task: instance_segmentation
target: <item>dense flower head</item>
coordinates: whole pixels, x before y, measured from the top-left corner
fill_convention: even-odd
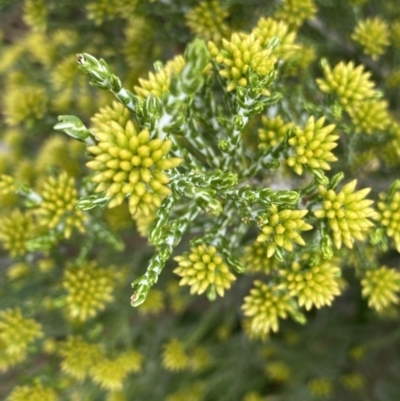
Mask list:
[[[274,362],[269,362],[266,367],[265,370],[269,378],[274,381],[281,382],[287,382],[290,378],[291,372],[289,367],[285,362],[281,361],[272,361]]]
[[[105,309],[105,305],[113,300],[114,279],[112,270],[102,268],[98,268],[94,262],[90,262],[80,266],[76,266],[72,265],[65,270],[62,286],[68,293],[65,300],[68,317],[80,321],[85,321],[95,316],[101,311]]]
[[[222,297],[226,289],[230,289],[231,282],[236,280],[236,277],[230,272],[228,267],[223,258],[219,255],[215,246],[199,245],[190,249],[190,253],[185,253],[174,258],[179,265],[173,272],[183,278],[180,281],[180,285],[187,285],[191,286],[190,294],[202,294],[210,288],[213,288],[218,295]]]
[[[74,336],[70,336],[67,340],[61,343],[57,347],[57,352],[62,358],[61,364],[60,364],[62,372],[78,380],[82,381],[88,375],[89,371],[97,362],[101,357],[102,352],[99,345],[85,342],[79,337]]]
[[[0,370],[6,370],[8,366],[25,359],[29,346],[36,340],[44,336],[43,335],[41,325],[32,319],[25,318],[18,307],[14,309],[7,309],[0,311]]]
[[[289,313],[294,312],[294,308],[289,293],[282,291],[275,287],[256,280],[254,283],[254,287],[250,290],[250,294],[245,297],[242,307],[244,315],[251,318],[251,329],[253,332],[267,335],[270,331],[277,332],[279,328],[279,319],[286,319]]]
[[[266,116],[262,116],[261,120],[262,124],[262,127],[258,129],[258,135],[259,143],[258,147],[261,149],[267,148],[269,146],[275,146],[282,141],[285,137],[289,129],[294,126],[292,122],[285,123],[281,116],[278,116],[274,118],[269,118]]]
[[[361,132],[369,134],[373,133],[375,130],[384,131],[388,128],[392,120],[388,110],[388,102],[385,100],[373,100],[364,101],[352,106],[348,111],[355,128],[356,134]]]
[[[156,215],[157,210],[155,207],[151,207],[153,208],[150,208],[150,212],[148,214],[144,214],[140,209],[136,212],[134,216],[132,216],[134,221],[135,221],[137,231],[142,237],[147,238],[148,236],[149,231],[154,220]]]
[[[320,78],[316,80],[319,87],[322,92],[336,95],[342,105],[348,109],[354,105],[365,100],[376,96],[375,86],[374,82],[370,80],[371,74],[370,72],[364,72],[364,65],[355,66],[353,61],[346,63],[342,62],[339,63],[332,69],[327,63],[323,65],[324,79]]]
[[[139,313],[145,315],[149,314],[156,315],[158,314],[164,309],[165,305],[164,294],[162,291],[158,290],[152,289],[149,293],[144,303],[140,305],[139,309]]]
[[[38,224],[52,230],[57,227],[62,228],[62,233],[65,238],[69,238],[74,228],[83,233],[85,230],[84,223],[85,217],[82,211],[74,207],[77,201],[77,191],[75,187],[75,180],[63,171],[57,178],[50,176],[42,183],[39,193],[42,199],[39,206],[35,211],[35,215],[37,219]]]
[[[208,43],[208,47],[211,55],[220,68],[219,72],[220,76],[227,80],[227,92],[232,91],[238,86],[246,87],[248,83],[247,80],[247,75],[249,68],[260,75],[265,76],[272,72],[277,59],[271,54],[271,50],[262,48],[259,40],[257,40],[254,34],[232,33],[230,40],[222,39],[222,49],[219,49],[216,44],[210,41]]]
[[[382,225],[384,226],[386,235],[393,239],[396,248],[399,253],[400,251],[400,191],[397,191],[389,200],[387,198],[385,193],[381,193],[380,196],[381,201],[377,204],[379,212],[379,219]]]
[[[365,384],[365,378],[361,373],[357,372],[353,372],[341,376],[340,380],[344,387],[348,389],[348,390],[355,391],[361,389]]]
[[[200,37],[205,40],[211,40],[217,43],[227,36],[229,32],[229,28],[225,21],[228,15],[227,10],[222,7],[218,0],[205,1],[203,0],[195,7],[186,13],[186,24],[195,35]]]
[[[293,251],[293,241],[300,245],[305,245],[305,242],[299,233],[299,231],[304,231],[311,230],[312,226],[305,222],[302,218],[307,214],[307,210],[295,210],[285,209],[279,211],[277,206],[274,203],[269,210],[269,216],[267,221],[263,222],[261,229],[261,233],[257,238],[257,242],[267,242],[267,257],[271,257],[275,252],[278,247],[286,249],[288,251]]]
[[[120,17],[126,17],[134,14],[137,4],[137,0],[96,0],[91,2],[86,5],[87,17],[89,20],[93,20],[96,25],[101,25],[107,20],[112,20],[119,16]]]
[[[107,122],[108,109],[103,108],[93,119],[95,136],[97,141],[97,145],[88,147],[88,151],[94,155],[94,159],[86,164],[97,173],[92,178],[93,182],[97,183],[96,192],[105,192],[111,200],[108,205],[109,208],[119,205],[124,201],[125,197],[129,196],[129,210],[133,216],[138,209],[145,215],[149,215],[154,207],[160,207],[162,198],[169,194],[170,190],[166,185],[169,181],[168,175],[162,171],[178,166],[183,160],[179,158],[170,158],[166,157],[172,145],[172,140],[163,140],[158,138],[150,139],[150,134],[147,129],[137,132],[131,120],[122,125],[110,116]],[[125,111],[120,117],[121,123],[126,120]],[[113,110],[119,110],[116,105]]]
[[[171,80],[172,75],[181,72],[185,64],[185,61],[182,55],[177,55],[171,60],[167,62],[165,66],[155,72],[156,73],[149,72],[147,80],[139,78],[139,86],[134,87],[136,94],[142,99],[147,98],[151,94],[159,98],[164,94],[168,92]]]
[[[48,8],[43,0],[26,0],[24,3],[24,10],[23,19],[26,24],[31,27],[32,31],[45,31],[47,24],[47,18]]]
[[[285,22],[289,25],[297,28],[301,26],[305,20],[311,19],[316,15],[317,9],[315,5],[314,0],[283,0],[277,10],[275,14],[275,18],[281,20]]]
[[[314,212],[315,216],[320,219],[326,218],[333,235],[333,241],[337,249],[341,248],[342,243],[349,248],[353,247],[354,239],[362,241],[369,229],[373,224],[370,219],[375,217],[376,213],[370,206],[373,202],[372,200],[364,199],[371,189],[367,188],[354,192],[358,180],[354,180],[343,186],[340,192],[338,193],[331,189],[329,190],[322,186],[318,187],[319,193],[323,200],[322,207]]]
[[[281,269],[280,272],[284,279],[284,287],[289,289],[290,295],[298,298],[298,303],[300,307],[304,306],[306,310],[310,310],[314,306],[319,309],[323,306],[332,304],[334,297],[340,294],[339,279],[341,272],[339,267],[334,265],[331,261],[320,261],[312,263],[308,256],[304,260],[292,262],[290,269]]]
[[[291,58],[298,47],[294,44],[296,37],[296,32],[290,30],[288,25],[284,21],[280,21],[273,18],[263,18],[263,17],[258,20],[257,25],[252,31],[257,40],[259,40],[262,47],[266,47],[272,38],[275,37],[279,38],[279,43],[273,50],[273,55],[284,60]]]
[[[331,151],[337,146],[336,140],[340,137],[331,133],[335,129],[335,125],[331,124],[324,127],[325,118],[322,117],[316,121],[312,115],[307,121],[304,129],[297,128],[294,136],[287,141],[290,146],[289,155],[287,159],[287,163],[299,175],[303,173],[303,167],[306,166],[313,168],[317,168],[325,170],[330,170],[329,162],[333,162],[337,160]]]
[[[162,364],[165,369],[172,371],[178,371],[186,369],[189,365],[190,359],[186,353],[183,345],[178,339],[174,338],[169,341],[163,345],[162,360]]]
[[[94,382],[99,384],[101,388],[108,390],[114,391],[122,389],[124,380],[129,373],[134,372],[139,372],[141,369],[143,356],[138,352],[134,350],[131,350],[120,354],[114,359],[109,359],[104,357],[100,358],[90,371],[90,375]]]
[[[398,304],[400,300],[398,294],[400,291],[400,271],[383,266],[376,269],[366,271],[365,275],[361,282],[362,288],[362,296],[368,299],[368,305],[380,313],[389,307]]]
[[[308,387],[310,392],[313,396],[318,398],[321,397],[329,397],[332,395],[333,391],[333,381],[326,377],[321,377],[319,378],[311,379],[308,383]]]
[[[358,43],[363,47],[364,53],[370,55],[374,59],[376,59],[383,54],[390,43],[390,32],[387,23],[379,17],[374,18],[369,18],[359,21],[351,37],[354,41]]]
[[[9,251],[11,257],[14,257],[22,255],[27,251],[26,243],[31,237],[33,229],[33,221],[31,215],[25,212],[21,212],[19,209],[15,209],[5,215],[0,216],[0,240],[2,243],[3,248]]]
[[[196,346],[191,353],[189,365],[191,370],[195,372],[201,372],[205,370],[210,366],[212,362],[212,358],[210,352],[203,346]]]
[[[58,399],[57,393],[51,388],[42,386],[41,384],[37,384],[32,386],[27,385],[25,386],[19,386],[15,387],[11,393],[7,398],[6,401],[57,401]]]
[[[268,258],[268,247],[265,243],[261,242],[256,242],[249,246],[245,247],[243,256],[241,260],[246,269],[246,272],[251,273],[262,272],[267,274],[276,268],[276,258]]]
[[[203,386],[201,382],[195,382],[188,386],[181,386],[178,391],[168,395],[165,399],[165,401],[204,401],[204,394]]]

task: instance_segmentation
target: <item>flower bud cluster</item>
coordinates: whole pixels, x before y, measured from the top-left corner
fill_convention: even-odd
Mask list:
[[[71,266],[65,271],[62,286],[68,293],[65,299],[66,305],[66,311],[69,318],[83,322],[97,315],[99,311],[104,310],[106,304],[113,300],[112,294],[114,287],[114,281],[112,271],[97,267],[95,263],[91,262],[81,266]]]
[[[288,144],[290,145],[289,156],[286,163],[299,175],[303,173],[304,166],[326,170],[330,169],[329,162],[333,162],[337,160],[331,151],[337,146],[336,140],[340,137],[337,135],[333,135],[332,132],[335,128],[333,124],[323,127],[326,118],[322,117],[315,122],[314,117],[310,116],[303,130],[297,127],[295,135],[288,140]]]
[[[381,201],[377,204],[379,212],[379,219],[381,223],[384,227],[387,236],[393,239],[396,248],[399,253],[400,251],[400,191],[397,191],[389,200],[384,193],[381,193],[380,196]]]
[[[368,299],[368,305],[380,313],[392,305],[398,304],[400,300],[398,294],[400,291],[400,271],[383,266],[381,268],[366,271],[365,275],[361,282],[362,288],[362,296]]]
[[[191,286],[190,294],[201,294],[208,291],[216,292],[220,297],[224,296],[225,290],[230,288],[232,282],[237,278],[230,272],[228,267],[223,258],[217,252],[217,248],[214,246],[199,245],[191,248],[191,252],[175,257],[174,260],[178,262],[179,266],[173,272],[183,278],[180,281],[180,285],[187,285]]]
[[[341,273],[340,268],[329,261],[319,261],[319,263],[311,264],[308,256],[305,260],[297,261],[292,262],[290,269],[283,269],[279,271],[284,280],[284,287],[289,289],[290,295],[298,298],[298,303],[300,307],[304,306],[306,310],[310,310],[314,306],[318,309],[326,305],[331,305],[334,297],[340,295],[339,280]]]
[[[279,327],[279,319],[286,319],[290,313],[294,312],[294,307],[289,293],[282,291],[275,287],[256,280],[254,283],[254,287],[250,290],[250,294],[245,297],[242,307],[244,315],[251,318],[251,331],[265,335],[269,333],[270,331],[277,332]]]
[[[205,1],[203,0],[195,7],[185,14],[186,24],[195,35],[207,41],[210,40],[219,44],[222,38],[226,38],[229,33],[229,28],[225,21],[228,15],[227,10],[222,7],[218,0]]]
[[[277,60],[275,56],[271,55],[271,50],[262,47],[259,40],[253,34],[233,33],[229,41],[225,39],[222,40],[222,50],[214,43],[209,40],[208,46],[211,56],[220,67],[219,73],[221,77],[227,80],[227,92],[234,90],[237,86],[247,87],[248,83],[247,75],[250,68],[259,75],[266,76],[274,70],[274,66]]]
[[[387,23],[379,17],[374,18],[369,18],[359,21],[351,37],[356,42],[362,46],[365,54],[370,55],[375,60],[385,52],[390,43],[390,32]]]
[[[107,119],[107,109],[102,109],[93,121],[95,137],[98,145],[88,147],[88,151],[94,155],[94,160],[88,162],[87,166],[95,171],[96,175],[91,180],[97,184],[96,192],[105,192],[107,197],[111,198],[108,208],[120,205],[126,197],[129,197],[129,210],[133,216],[138,209],[145,215],[150,215],[152,208],[160,206],[162,198],[169,194],[170,190],[166,185],[169,181],[169,177],[163,171],[177,166],[183,161],[179,158],[165,158],[173,144],[170,140],[150,139],[150,134],[148,130],[144,129],[138,133],[130,119],[123,126],[113,119]],[[125,112],[119,117],[122,121],[126,120]],[[114,110],[119,111],[118,106],[114,106]]]
[[[43,183],[39,192],[42,199],[38,207],[35,211],[35,216],[39,225],[45,227],[49,230],[56,228],[58,226],[62,226],[62,233],[65,238],[69,238],[74,228],[83,233],[85,230],[84,223],[85,217],[82,211],[74,207],[77,201],[77,192],[74,179],[64,172],[56,178],[52,176],[48,177]]]
[[[183,345],[178,339],[174,338],[164,344],[163,348],[162,357],[162,364],[165,369],[172,371],[178,371],[185,370],[188,366],[190,361],[188,355],[187,355]]]
[[[265,149],[269,146],[274,147],[284,139],[289,129],[294,126],[292,122],[285,123],[281,116],[278,116],[274,118],[269,118],[265,116],[261,117],[262,124],[262,128],[258,128],[258,135],[259,143],[258,147],[261,149]]]
[[[267,242],[267,256],[268,258],[272,256],[278,248],[283,248],[290,252],[293,251],[293,241],[297,244],[305,246],[305,242],[299,233],[299,231],[304,231],[311,230],[313,227],[307,223],[302,219],[307,213],[307,210],[295,210],[285,209],[279,211],[277,206],[274,203],[269,210],[269,218],[262,224],[261,233],[257,238],[257,242]]]
[[[262,272],[267,274],[276,268],[276,258],[270,258],[267,256],[268,252],[268,246],[264,243],[256,242],[249,246],[245,247],[243,256],[242,257],[242,262],[246,269],[246,272],[251,273]]]
[[[294,28],[298,28],[302,25],[305,20],[312,19],[315,15],[317,11],[317,8],[313,0],[283,0],[275,14],[274,17],[279,20],[283,21]]]
[[[28,351],[28,347],[36,340],[44,336],[43,335],[41,325],[34,320],[25,318],[18,307],[14,309],[8,309],[0,311],[0,371],[7,370],[9,366],[11,366],[25,359]]]
[[[45,387],[41,384],[36,384],[32,386],[27,385],[15,387],[11,393],[5,401],[57,401],[58,399],[57,393],[52,389],[48,387]]]
[[[373,202],[372,200],[364,199],[370,191],[370,187],[362,190],[354,192],[358,180],[354,180],[342,187],[342,190],[337,194],[332,189],[328,189],[322,186],[317,187],[320,195],[323,199],[322,208],[313,212],[318,219],[326,219],[332,232],[334,245],[340,250],[342,243],[349,248],[353,247],[354,239],[362,241],[368,231],[373,225],[370,219],[375,217],[376,213],[370,206]]]

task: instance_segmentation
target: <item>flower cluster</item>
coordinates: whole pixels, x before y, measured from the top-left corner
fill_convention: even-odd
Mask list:
[[[278,116],[274,118],[269,118],[265,116],[261,116],[262,127],[258,129],[259,148],[262,149],[266,148],[269,146],[275,146],[282,141],[285,137],[290,128],[293,127],[293,123],[285,123],[281,116]]]
[[[340,294],[339,282],[338,279],[341,274],[340,268],[329,261],[319,261],[319,263],[314,262],[311,265],[311,261],[307,256],[306,260],[292,262],[290,269],[281,269],[280,273],[284,279],[284,287],[289,289],[290,295],[298,298],[298,303],[300,307],[304,306],[306,310],[310,310],[314,306],[318,309],[325,305],[331,305],[334,297]]]
[[[282,20],[291,26],[297,28],[301,26],[305,20],[312,19],[315,15],[317,11],[316,5],[314,4],[314,0],[283,0],[282,4],[279,7],[275,14],[275,18]]]
[[[225,39],[222,40],[222,49],[219,49],[215,43],[209,41],[208,46],[210,53],[215,62],[219,67],[219,72],[220,76],[227,80],[227,92],[232,91],[238,86],[246,87],[248,83],[247,75],[250,68],[259,75],[266,76],[274,70],[274,66],[277,60],[275,56],[271,55],[271,50],[262,47],[259,40],[253,34],[233,33],[229,41]]]
[[[112,293],[114,288],[114,280],[112,271],[97,267],[95,263],[91,262],[80,266],[71,266],[65,270],[62,286],[68,293],[65,299],[68,317],[72,319],[76,319],[83,322],[97,315],[99,311],[104,310],[105,304],[111,302],[113,299]]]
[[[394,269],[387,268],[386,266],[379,267],[381,268],[366,271],[365,275],[361,282],[362,286],[362,296],[368,299],[368,305],[379,312],[381,312],[390,306],[399,303],[399,298],[398,294],[400,291],[400,272]]]
[[[190,294],[201,294],[207,292],[215,293],[222,297],[226,289],[229,289],[232,281],[236,280],[236,277],[230,272],[228,267],[224,260],[217,252],[217,248],[214,246],[199,245],[191,248],[190,252],[174,258],[179,265],[173,272],[181,277],[180,285],[187,285],[191,286]]]
[[[293,251],[293,241],[300,245],[305,245],[305,241],[298,232],[303,231],[311,230],[312,226],[305,222],[302,218],[307,214],[307,210],[292,210],[288,209],[280,210],[274,203],[269,210],[269,216],[262,222],[261,233],[257,238],[257,242],[267,242],[267,257],[271,257],[276,252],[277,248],[283,248],[289,251]]]
[[[41,32],[45,31],[47,24],[47,20],[48,8],[43,0],[26,0],[24,3],[23,18],[25,23],[32,28],[32,31],[36,31]]]
[[[377,16],[376,18],[369,18],[359,21],[351,37],[356,42],[362,46],[365,53],[371,56],[375,60],[384,53],[387,47],[390,43],[390,33],[389,28],[386,22]]]
[[[370,219],[375,217],[376,213],[370,206],[373,202],[372,200],[364,199],[371,189],[367,188],[354,192],[358,180],[354,180],[342,187],[341,191],[337,194],[331,188],[329,190],[322,186],[318,188],[320,196],[323,198],[322,207],[314,212],[315,216],[319,219],[326,219],[332,232],[334,245],[340,250],[342,243],[349,248],[353,247],[354,239],[362,241],[368,231],[373,225]]]
[[[333,391],[333,385],[332,380],[326,377],[321,377],[319,378],[311,379],[308,383],[309,390],[313,397],[319,398],[320,397],[328,397],[332,395]]]
[[[0,371],[5,370],[10,366],[25,359],[28,351],[28,347],[37,339],[41,338],[43,335],[41,327],[35,320],[25,318],[22,314],[20,309],[16,308],[17,309],[8,309],[0,311]]]
[[[387,236],[393,239],[396,248],[399,253],[400,251],[400,191],[396,191],[391,198],[387,197],[385,193],[380,193],[380,199],[381,201],[377,204],[379,212],[379,219],[381,223],[384,227]]]
[[[69,238],[74,228],[78,229],[82,234],[85,230],[84,223],[85,217],[82,211],[74,207],[77,201],[77,191],[75,187],[74,179],[64,172],[57,177],[50,176],[43,182],[39,193],[42,199],[39,206],[35,211],[35,215],[37,219],[38,224],[45,227],[50,230],[55,228],[61,226],[60,230],[65,238]]]
[[[243,256],[242,257],[242,262],[246,269],[246,272],[251,273],[262,272],[267,274],[276,268],[276,259],[268,257],[268,246],[264,243],[260,242],[256,242],[249,246],[245,247]]]
[[[183,161],[178,158],[165,158],[173,144],[170,140],[150,139],[150,133],[145,128],[138,133],[133,123],[129,119],[125,124],[126,116],[123,112],[120,117],[122,125],[108,115],[109,109],[104,108],[93,118],[95,138],[99,142],[94,146],[89,146],[88,150],[95,158],[86,165],[97,173],[92,178],[93,182],[97,183],[96,192],[105,192],[111,200],[108,206],[110,208],[121,204],[125,198],[129,196],[129,209],[133,216],[138,209],[147,216],[151,213],[152,208],[160,206],[162,198],[170,193],[170,189],[166,185],[169,181],[168,175],[162,171],[178,166]],[[120,107],[115,105],[114,110],[119,113]]]
[[[210,1],[202,1],[195,7],[185,14],[186,23],[194,34],[206,40],[211,40],[218,43],[222,40],[220,39],[227,37],[229,32],[229,28],[224,20],[228,17],[228,13],[220,4],[218,0],[212,0]]]
[[[23,386],[18,386],[15,388],[13,390],[6,400],[7,401],[57,401],[58,397],[56,392],[52,388],[46,387],[40,384],[38,384],[31,386],[27,385]]]
[[[162,359],[162,364],[165,369],[172,371],[178,371],[183,370],[187,368],[189,364],[189,358],[186,353],[183,345],[177,338],[172,339],[163,346]]]
[[[245,316],[250,317],[251,327],[252,331],[266,336],[270,331],[277,332],[279,327],[279,318],[286,319],[290,313],[295,311],[290,295],[286,292],[282,291],[275,287],[257,280],[253,282],[255,287],[250,290],[250,294],[244,298],[244,303],[242,307]]]
[[[315,121],[311,115],[307,121],[304,129],[297,128],[294,136],[288,140],[290,148],[287,160],[287,164],[299,175],[303,173],[304,166],[326,170],[330,169],[329,162],[333,162],[337,160],[331,151],[337,146],[336,140],[340,137],[337,135],[333,135],[332,132],[336,126],[332,124],[324,127],[325,118],[323,117]]]

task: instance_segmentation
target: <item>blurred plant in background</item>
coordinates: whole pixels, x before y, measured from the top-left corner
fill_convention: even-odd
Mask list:
[[[0,2],[1,39],[0,52],[1,109],[0,148],[0,397],[8,401],[126,400],[259,401],[312,400],[391,401],[399,398],[400,188],[400,11],[397,0],[278,0],[273,2],[234,0],[13,0]]]

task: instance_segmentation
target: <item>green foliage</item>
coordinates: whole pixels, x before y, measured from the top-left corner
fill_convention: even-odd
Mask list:
[[[398,96],[400,63],[400,14],[397,0],[374,2],[370,0],[284,0],[275,2],[230,0],[83,0],[28,0],[2,3],[4,13],[0,51],[1,108],[0,149],[0,300],[0,367],[5,379],[0,380],[0,395],[8,401],[126,400],[209,401],[312,400],[391,401],[399,398],[397,350],[399,344],[400,242],[400,104]]]

